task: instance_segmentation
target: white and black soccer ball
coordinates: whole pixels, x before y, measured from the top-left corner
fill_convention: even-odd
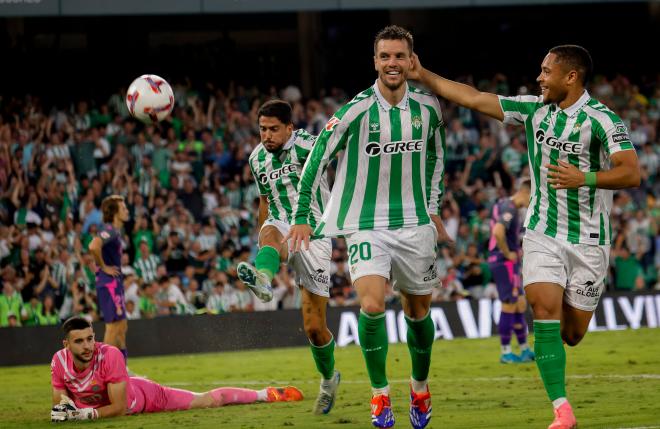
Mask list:
[[[166,80],[156,75],[150,74],[145,74],[134,80],[129,87],[126,96],[126,104],[131,115],[139,120],[148,124],[158,122],[166,118],[171,112],[174,106],[174,95],[171,87]]]

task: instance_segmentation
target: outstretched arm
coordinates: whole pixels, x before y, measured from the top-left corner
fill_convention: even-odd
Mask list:
[[[418,80],[432,91],[442,97],[460,105],[487,115],[501,121],[504,119],[504,114],[500,105],[497,95],[490,93],[480,91],[470,86],[446,79],[424,68],[421,64],[417,55],[412,54],[413,66],[409,73],[408,78]]]
[[[107,387],[110,404],[106,406],[97,409],[98,415],[99,418],[121,416],[126,414],[127,405],[126,390],[126,381],[115,383],[108,383]]]

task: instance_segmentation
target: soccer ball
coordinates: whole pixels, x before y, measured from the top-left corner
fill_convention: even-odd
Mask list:
[[[172,110],[174,105],[174,97],[172,89],[165,79],[153,74],[146,74],[139,77],[132,82],[128,89],[126,97],[126,103],[131,115],[143,122],[148,124],[158,122],[162,120],[168,116]]]

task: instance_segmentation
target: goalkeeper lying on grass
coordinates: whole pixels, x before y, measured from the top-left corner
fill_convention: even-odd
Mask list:
[[[260,402],[299,401],[303,398],[302,394],[297,388],[288,386],[283,388],[268,387],[259,391],[229,387],[222,387],[203,393],[199,393],[162,386],[152,381],[142,378],[128,376],[123,355],[117,348],[100,342],[95,342],[94,334],[91,324],[84,318],[74,317],[67,320],[62,326],[65,336],[63,342],[64,348],[54,354],[51,364],[53,395],[53,406],[50,419],[55,422],[70,420],[84,420],[117,416],[128,414],[181,410]]]

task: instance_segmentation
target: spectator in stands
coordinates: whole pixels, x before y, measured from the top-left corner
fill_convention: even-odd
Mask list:
[[[221,283],[225,299],[242,296],[241,285],[232,286],[237,262],[255,257],[256,238],[252,233],[257,216],[258,190],[246,164],[247,156],[258,142],[253,109],[269,97],[278,96],[277,87],[261,93],[232,84],[229,88],[199,88],[187,83],[178,94],[174,115],[156,127],[143,125],[128,117],[121,89],[109,100],[77,100],[68,108],[46,106],[31,97],[4,102],[0,127],[0,265],[3,287],[8,283],[28,306],[45,308],[47,296],[53,296],[59,319],[81,313],[97,319],[94,297],[94,265],[84,250],[98,220],[98,205],[105,194],[125,195],[135,223],[127,225],[123,239],[127,258],[121,268],[126,276],[137,271],[136,263],[142,260],[143,239],[149,244],[147,258],[154,257],[155,278],[168,277],[163,294],[158,283],[145,281],[137,290],[140,317],[189,313]],[[456,247],[441,247],[438,260],[439,275],[445,282],[433,299],[457,299],[465,296],[461,279],[479,290],[489,277],[483,269],[480,283],[476,261],[468,258],[468,247],[475,244],[477,260],[488,224],[482,221],[495,197],[507,195],[510,180],[526,173],[527,142],[525,134],[481,117],[468,110],[447,104],[444,109],[447,131],[446,189],[441,217]],[[660,210],[659,154],[660,84],[637,87],[623,76],[612,79],[600,76],[593,81],[593,92],[622,116],[640,148],[644,182],[639,190],[616,192],[612,212],[613,235],[618,237],[612,248],[612,286],[633,288],[656,285],[660,266],[660,238],[657,227]],[[302,97],[294,85],[285,91],[293,99],[296,121],[311,130],[318,129],[346,99],[345,91],[332,87],[323,98]],[[342,271],[346,258],[345,249],[332,252],[336,270],[332,275],[332,302],[336,305],[352,304],[353,289],[346,286]],[[278,307],[294,308],[299,305],[299,293],[285,273],[277,280],[284,294]],[[23,304],[10,310],[3,307],[4,293],[0,296],[0,325],[21,324]],[[484,90],[514,88],[512,78],[497,77],[483,81]],[[251,300],[236,300],[235,308],[252,310]],[[531,86],[524,82],[520,94],[531,91]],[[630,249],[619,251],[616,242]],[[338,239],[336,249],[345,245]]]

